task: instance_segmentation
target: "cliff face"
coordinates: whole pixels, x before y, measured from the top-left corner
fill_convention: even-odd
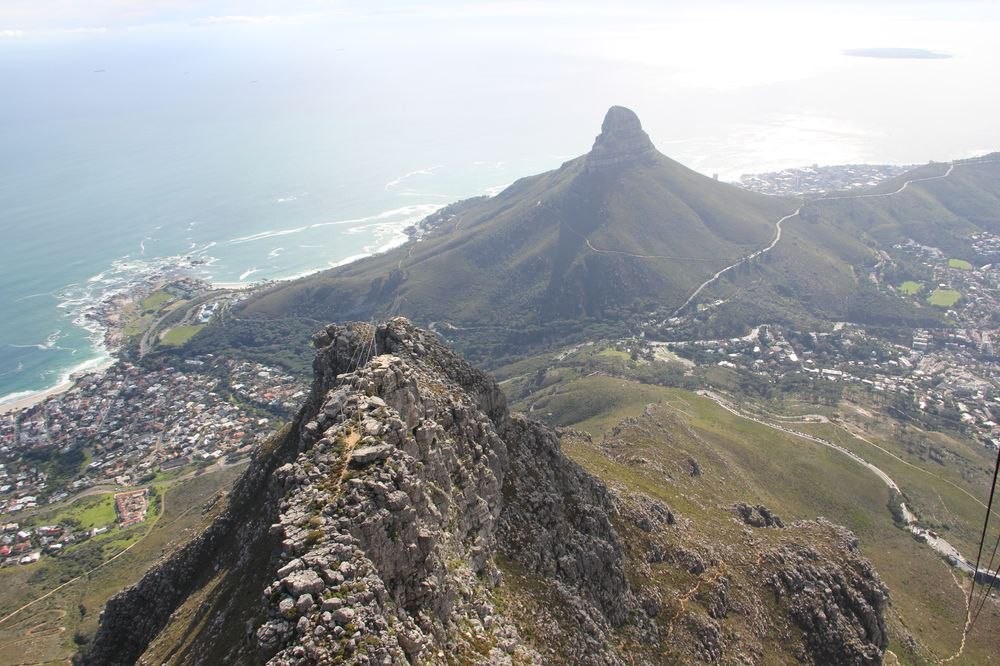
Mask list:
[[[317,334],[314,388],[291,431],[260,452],[232,491],[228,510],[206,531],[108,603],[90,651],[80,659],[88,663],[367,663],[610,663],[670,661],[665,642],[693,658],[711,661],[762,656],[742,643],[764,640],[769,630],[760,610],[731,602],[745,594],[767,595],[771,605],[809,635],[790,635],[789,652],[804,660],[870,664],[882,658],[884,589],[850,543],[836,545],[837,562],[802,547],[777,546],[762,555],[760,587],[727,595],[717,576],[705,583],[722,615],[748,612],[756,618],[744,636],[724,635],[712,616],[684,615],[684,605],[660,589],[638,589],[631,585],[654,564],[700,575],[712,562],[663,538],[683,528],[667,506],[645,496],[612,491],[563,455],[556,433],[509,410],[495,382],[401,318],[379,325],[330,326]]]
[[[655,148],[648,135],[642,128],[639,118],[632,110],[619,106],[613,106],[608,111],[602,124],[601,133],[596,137],[594,145],[587,157],[587,166],[589,170],[599,170],[618,165],[634,163],[644,160],[650,160],[655,153]]]
[[[505,399],[495,382],[401,319],[373,331],[367,326],[331,327],[317,334],[316,378],[311,396],[292,433],[272,451],[261,452],[232,494],[230,509],[208,531],[109,602],[87,660],[93,663],[129,663],[152,646],[156,655],[203,662],[226,661],[323,662],[334,659],[404,662],[440,654],[520,654],[529,661],[541,659],[490,601],[489,591],[501,581],[497,557],[551,579],[568,606],[585,609],[599,636],[637,608],[625,579],[621,546],[609,518],[613,505],[608,491],[561,454],[555,434],[507,411]],[[179,647],[166,645],[163,638],[184,633],[177,609],[208,586],[228,600],[211,604],[214,615]],[[236,564],[226,576],[211,575],[228,564]],[[239,588],[257,586],[249,595]]]

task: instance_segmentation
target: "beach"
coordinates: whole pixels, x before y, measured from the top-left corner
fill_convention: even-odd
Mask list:
[[[70,374],[70,376],[51,387],[11,399],[0,403],[0,414],[6,414],[27,409],[43,402],[50,398],[66,392],[73,388],[80,377],[102,373],[116,363],[117,359],[113,357],[108,357],[90,367]]]

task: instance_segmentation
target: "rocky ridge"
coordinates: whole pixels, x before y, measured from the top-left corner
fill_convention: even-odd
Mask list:
[[[612,106],[607,113],[601,126],[601,134],[597,136],[591,151],[587,157],[587,169],[593,171],[619,165],[637,162],[655,154],[655,148],[647,133],[642,128],[638,116],[630,109],[620,106]]]
[[[564,456],[557,433],[508,409],[498,384],[403,318],[377,325],[328,326],[316,335],[315,379],[310,397],[291,429],[258,454],[231,493],[228,507],[211,527],[108,602],[90,650],[78,658],[85,663],[269,663],[274,664],[545,663],[573,661],[586,664],[653,663],[687,661],[760,663],[773,619],[798,628],[781,633],[790,654],[811,663],[876,663],[885,647],[884,619],[885,591],[849,533],[833,526],[809,524],[759,530],[783,537],[760,552],[751,587],[712,545],[689,538],[693,521],[645,494],[607,487]],[[783,615],[778,618],[763,616],[767,594]],[[748,513],[753,518],[771,515],[758,506]],[[675,580],[697,581],[686,593]]]
[[[260,454],[232,494],[230,509],[204,534],[108,603],[92,648],[83,660],[90,663],[128,663],[164,642],[164,635],[188,631],[174,624],[186,597],[195,593],[200,572],[216,570],[235,557],[233,585],[260,585],[253,608],[222,607],[194,639],[201,648],[183,653],[196,662],[326,663],[347,660],[363,663],[406,663],[462,654],[474,660],[543,662],[491,600],[489,591],[502,581],[498,558],[546,578],[571,617],[591,634],[569,650],[586,663],[611,659],[608,631],[641,611],[626,581],[621,545],[608,517],[614,507],[608,490],[562,455],[552,431],[507,411],[505,398],[492,379],[463,362],[431,337],[398,318],[373,330],[368,326],[330,327],[317,334],[316,377],[310,400],[283,445]],[[269,554],[261,576],[239,574],[264,552]],[[219,645],[223,634],[232,644]]]

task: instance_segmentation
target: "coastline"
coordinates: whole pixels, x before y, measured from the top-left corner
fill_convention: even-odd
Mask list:
[[[22,411],[42,403],[51,398],[71,390],[76,384],[79,378],[89,375],[102,373],[117,362],[116,356],[105,354],[86,362],[66,373],[56,385],[41,390],[20,395],[16,394],[11,398],[0,401],[0,415]]]
[[[35,391],[13,393],[0,397],[0,416],[25,410],[44,402],[50,398],[71,390],[82,376],[103,372],[118,361],[117,354],[106,346],[109,342],[106,324],[101,327],[104,342],[95,350],[99,355],[66,371],[54,385]],[[383,253],[419,239],[398,230],[394,238],[380,245],[363,252],[350,255],[339,261],[284,277],[264,279],[256,281],[213,281],[208,283],[212,289],[231,291],[248,291],[269,283],[291,282],[323,271],[341,267],[362,259]]]

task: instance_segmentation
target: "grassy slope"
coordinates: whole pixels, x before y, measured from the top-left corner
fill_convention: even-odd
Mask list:
[[[937,247],[954,256],[970,256],[969,234],[982,230],[1000,231],[1000,189],[996,187],[1000,164],[958,165],[950,178],[914,183],[892,197],[810,202],[803,207],[803,214],[786,222],[782,243],[751,266],[730,273],[707,292],[703,300],[724,299],[728,302],[704,317],[710,328],[729,334],[745,327],[748,322],[774,321],[803,326],[821,320],[846,320],[879,325],[934,326],[937,314],[917,302],[906,302],[876,291],[868,281],[867,268],[875,264],[874,248],[887,248],[911,238],[921,243]],[[875,192],[894,192],[908,179],[944,174],[946,165],[929,165],[879,186]],[[945,299],[939,298],[931,304],[946,306]]]
[[[110,564],[71,584],[0,625],[0,664],[65,662],[76,650],[73,640],[75,632],[91,635],[96,628],[100,610],[109,597],[137,580],[150,565],[180,542],[199,532],[214,516],[213,512],[202,513],[203,506],[217,493],[226,489],[243,469],[242,465],[193,477],[178,483],[167,490],[162,514],[136,546]],[[56,567],[46,579],[58,578],[59,560],[47,557],[37,564],[0,570],[0,617],[41,595],[53,587],[35,582],[42,567]],[[120,551],[122,544],[112,540],[102,545],[104,560]]]
[[[162,344],[170,346],[179,346],[186,343],[205,327],[202,325],[182,325],[171,328],[162,334],[160,341]]]
[[[762,196],[708,179],[660,155],[654,163],[598,173],[585,172],[583,158],[570,161],[557,170],[519,181],[495,198],[476,200],[421,241],[350,265],[276,287],[245,304],[241,316],[301,316],[327,321],[400,312],[422,323],[443,320],[470,330],[452,332],[455,338],[514,340],[520,331],[554,320],[608,319],[622,324],[625,315],[653,307],[678,306],[690,291],[722,265],[769,242],[775,220],[795,207],[785,200]],[[598,249],[669,257],[680,256],[706,260],[641,259],[591,250],[585,237]]]
[[[870,558],[891,590],[893,604],[890,615],[894,652],[907,662],[918,663],[950,656],[958,646],[965,612],[962,595],[949,568],[937,555],[894,526],[886,505],[889,493],[881,481],[842,454],[729,414],[710,401],[680,390],[647,386],[617,379],[593,376],[550,389],[544,407],[552,422],[585,428],[598,438],[626,417],[635,417],[651,402],[657,403],[654,413],[662,426],[643,436],[638,429],[626,431],[627,450],[612,456],[598,447],[578,443],[566,446],[567,452],[595,474],[664,499],[682,515],[710,525],[717,506],[735,501],[762,502],[787,520],[823,515],[850,528],[861,538],[863,552]],[[962,502],[953,488],[880,459],[857,440],[853,447],[881,466],[923,507],[928,493],[941,493],[952,512],[965,514],[970,522],[977,511],[973,502]],[[977,663],[993,651],[988,634],[999,627],[995,608],[991,607],[985,624],[969,639],[963,663]],[[668,465],[690,457],[697,459],[703,474],[694,480],[678,472],[666,480],[661,469],[624,461],[640,459]],[[901,641],[909,633],[920,646],[916,654],[909,653]],[[587,396],[587,406],[580,408],[579,397]]]

